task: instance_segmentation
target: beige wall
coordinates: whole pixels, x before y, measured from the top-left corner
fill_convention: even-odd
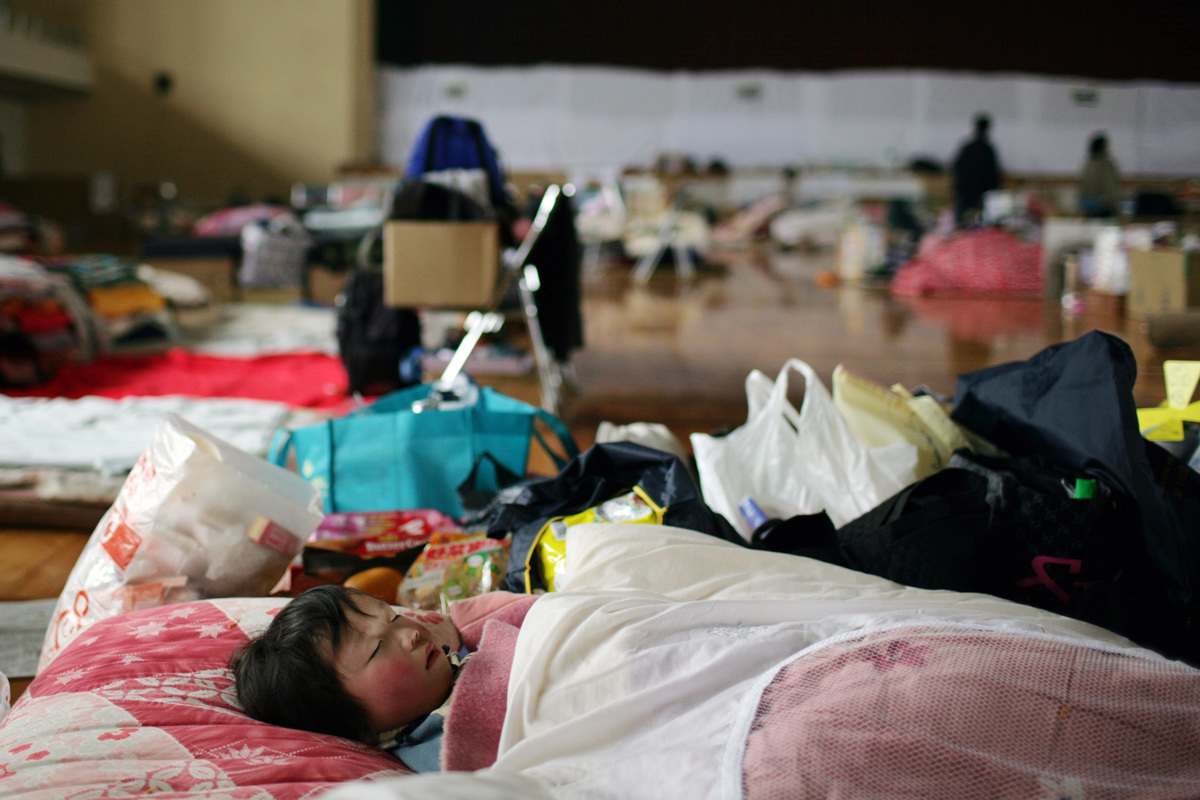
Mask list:
[[[88,97],[36,101],[28,106],[26,171],[31,174],[116,174],[125,198],[138,186],[170,179],[177,184],[181,199],[213,203],[240,189],[255,200],[271,195],[286,197],[292,182],[328,182],[341,165],[373,157],[374,13],[372,0],[12,0],[13,5],[43,18],[72,26],[82,34],[96,69],[95,91]],[[154,91],[155,76],[162,72],[171,74],[174,88],[165,96]]]
[[[25,104],[0,96],[0,176],[23,172],[25,168],[27,125],[27,114]]]

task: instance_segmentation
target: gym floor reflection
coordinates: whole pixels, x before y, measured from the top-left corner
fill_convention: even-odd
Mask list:
[[[738,425],[746,419],[745,377],[754,368],[774,378],[789,358],[807,361],[828,385],[838,363],[884,385],[901,384],[910,389],[924,387],[952,398],[958,375],[1000,363],[1026,359],[1053,343],[1069,341],[1095,328],[1119,336],[1131,345],[1140,365],[1134,400],[1142,407],[1163,401],[1162,361],[1169,358],[1200,358],[1200,348],[1157,352],[1148,342],[1142,326],[1101,307],[1067,317],[1059,304],[1036,297],[891,297],[885,284],[829,284],[835,265],[835,255],[754,248],[738,252],[709,254],[708,262],[691,281],[677,276],[670,265],[660,266],[645,285],[633,281],[630,265],[615,259],[595,259],[585,264],[583,313],[586,345],[572,356],[573,379],[565,394],[563,413],[574,429],[584,432],[603,419],[620,424],[638,421],[662,422],[680,435]]]

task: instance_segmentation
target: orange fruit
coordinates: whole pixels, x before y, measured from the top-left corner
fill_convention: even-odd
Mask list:
[[[356,573],[345,579],[344,585],[349,588],[357,589],[366,593],[389,604],[397,604],[397,591],[404,576],[401,572],[390,567],[374,567]]]

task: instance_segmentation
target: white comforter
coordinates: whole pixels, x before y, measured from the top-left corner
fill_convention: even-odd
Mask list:
[[[808,648],[860,632],[930,621],[1102,641],[1115,648],[1133,648],[1126,640],[1096,627],[989,596],[914,589],[809,559],[748,550],[693,532],[656,526],[593,524],[573,528],[567,544],[568,590],[545,596],[534,605],[522,628],[513,665],[499,758],[493,768],[472,774],[433,774],[373,784],[346,785],[327,796],[330,800],[420,798],[586,798],[741,797],[741,751],[759,694],[780,665]]]

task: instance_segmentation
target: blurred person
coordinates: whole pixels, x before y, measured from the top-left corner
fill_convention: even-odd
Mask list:
[[[960,225],[965,224],[971,216],[982,211],[984,193],[1000,188],[1002,181],[1002,175],[996,152],[988,137],[991,121],[987,114],[978,114],[974,121],[974,136],[962,145],[954,159],[952,166],[952,183],[955,207],[955,222]]]
[[[1088,148],[1088,154],[1082,169],[1079,185],[1079,205],[1081,213],[1087,217],[1108,217],[1117,215],[1120,205],[1120,180],[1116,164],[1109,154],[1107,136],[1103,133],[1097,133],[1091,138]]]

